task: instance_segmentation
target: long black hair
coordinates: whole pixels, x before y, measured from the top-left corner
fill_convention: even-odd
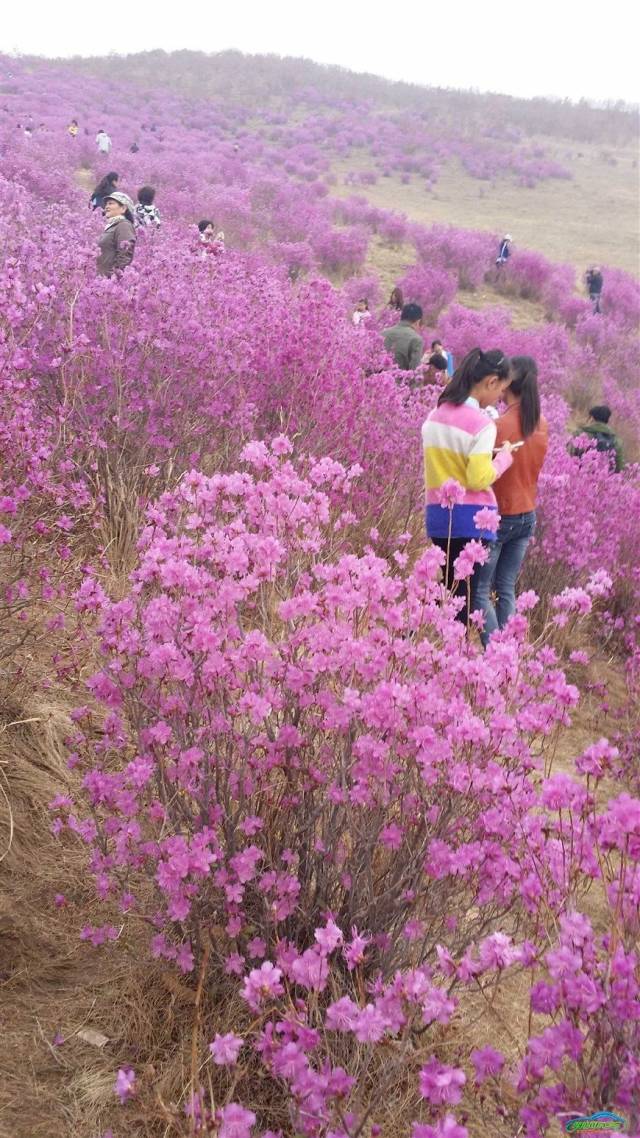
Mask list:
[[[96,187],[93,193],[93,197],[103,197],[108,196],[108,193],[113,190],[119,179],[119,176],[117,172],[108,172],[101,180]]]
[[[536,362],[533,358],[526,356],[518,356],[511,359],[511,382],[508,389],[520,400],[520,416],[523,438],[529,437],[538,427],[541,413],[538,386],[538,371]]]
[[[438,406],[446,402],[458,405],[462,405],[469,396],[474,385],[481,382],[487,376],[495,374],[501,379],[508,379],[510,361],[501,350],[497,349],[484,352],[479,348],[474,348],[463,360],[442,392],[438,400]]]

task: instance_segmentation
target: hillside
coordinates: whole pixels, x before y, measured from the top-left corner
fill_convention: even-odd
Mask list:
[[[0,57],[0,1013],[0,1138],[514,1138],[561,1138],[567,1118],[610,1109],[629,1138],[640,1133],[640,955],[639,604],[640,495],[639,280],[623,267],[633,246],[631,112],[409,89],[292,61],[152,54],[134,58],[62,62]],[[440,336],[459,364],[477,345],[494,406],[513,377],[502,357],[533,359],[549,443],[537,486],[536,527],[518,583],[517,613],[483,648],[477,631],[456,617],[461,601],[441,584],[445,553],[425,538],[422,425],[442,393],[433,376],[400,371],[383,347],[391,285],[424,307],[423,341]],[[90,191],[107,170],[118,170],[120,192],[154,186],[161,225],[126,233],[121,268],[102,277],[95,258],[120,224],[87,207]],[[455,563],[465,591],[499,520],[489,492],[471,500],[474,535]],[[609,403],[627,464],[572,436],[596,400]],[[579,270],[601,251],[605,284],[598,314],[585,296]],[[486,470],[495,476],[487,418],[470,404]],[[494,268],[505,212],[516,242],[507,266]],[[452,511],[462,487],[452,478],[437,488],[438,508]],[[205,247],[195,223],[203,219],[226,237]],[[356,327],[352,309],[366,295],[371,317]],[[97,153],[96,129],[108,129],[113,149]]]
[[[212,56],[191,52],[149,52],[141,55],[80,60],[62,64],[69,76],[73,71],[144,92],[145,113],[152,120],[158,92],[164,89],[181,101],[181,113],[191,124],[206,123],[214,106],[227,112],[227,132],[248,148],[273,143],[316,150],[326,177],[339,194],[361,193],[378,206],[399,211],[419,222],[442,222],[499,234],[510,231],[518,245],[575,265],[581,274],[594,261],[617,266],[637,276],[640,271],[640,239],[637,111],[620,105],[600,107],[539,99],[527,100],[394,83],[300,60],[245,56],[231,51]],[[142,123],[131,122],[132,140],[140,141]],[[10,96],[12,85],[5,83],[1,89]]]
[[[309,60],[244,54],[233,50],[214,54],[185,51],[173,52],[154,51],[132,55],[111,55],[106,59],[76,59],[64,65],[109,82],[135,83],[152,93],[167,88],[196,99],[209,98],[235,106],[242,112],[288,107],[302,103],[329,106],[346,100],[377,111],[404,110],[416,117],[435,120],[443,134],[463,127],[468,134],[490,130],[518,131],[527,136],[539,135],[609,145],[633,145],[638,139],[638,110],[617,102],[599,108],[584,100],[576,104],[568,100],[520,99],[509,96],[429,87],[427,59],[424,86],[389,81],[373,75],[357,75],[340,67],[317,64]]]

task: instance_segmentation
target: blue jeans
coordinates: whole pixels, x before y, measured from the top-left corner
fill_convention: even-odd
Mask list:
[[[515,586],[529,542],[535,530],[536,518],[535,511],[525,513],[502,516],[496,542],[489,543],[489,558],[485,564],[477,567],[473,583],[472,609],[483,611],[485,622],[481,636],[482,643],[486,646],[492,633],[499,629],[503,629],[516,610]],[[495,606],[492,597],[492,591],[497,595]]]

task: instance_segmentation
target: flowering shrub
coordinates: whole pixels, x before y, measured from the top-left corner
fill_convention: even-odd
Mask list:
[[[416,1030],[450,1024],[463,987],[490,988],[494,974],[517,966],[532,972],[532,1009],[550,1020],[540,1039],[533,1034],[517,1071],[520,1104],[516,1113],[532,1136],[552,1112],[580,1108],[587,1099],[566,1076],[550,1096],[545,1073],[564,1055],[618,1106],[635,1111],[637,960],[631,945],[638,929],[640,804],[623,795],[598,813],[588,786],[604,776],[617,752],[605,743],[585,753],[577,763],[588,789],[564,774],[540,779],[539,761],[579,697],[560,670],[555,649],[528,647],[522,614],[482,654],[469,646],[438,581],[441,551],[428,549],[409,573],[398,549],[399,573],[373,552],[341,553],[332,536],[358,473],[327,459],[311,462],[303,475],[290,460],[291,443],[282,437],[244,447],[245,471],[208,477],[193,472],[149,509],[129,596],[110,602],[96,580],[88,576],[76,597],[80,612],[96,614],[105,664],[88,685],[105,714],[102,738],[96,748],[83,726],[91,712],[79,708],[71,763],[82,772],[85,808],[65,798],[56,803],[56,831],[72,830],[88,845],[99,898],[150,927],[150,951],[186,972],[213,966],[237,979],[240,997],[257,1019],[212,1039],[213,1066],[236,1065],[245,1046],[258,1049],[263,1064],[282,1087],[293,1125],[308,1135],[322,1135],[348,1111],[347,1136],[377,1107],[357,1081],[358,1047],[369,1048],[397,1036],[405,1078],[412,1070],[430,1122],[446,1127],[446,1108],[460,1103],[468,1076],[417,1045]],[[588,920],[572,910],[603,866],[619,939],[594,938]],[[556,598],[558,630],[587,614],[609,583],[596,575],[585,590],[571,589]],[[512,926],[517,914],[527,928],[561,917],[558,949],[485,930],[499,922]],[[487,1048],[471,1055],[478,1084],[501,1074],[506,1059]],[[97,946],[112,935],[106,926],[85,930]],[[601,1007],[601,1031],[592,1037],[587,1028]],[[629,863],[622,881],[614,870],[618,855]],[[128,1072],[120,1082],[127,1095],[133,1083]]]
[[[456,294],[457,286],[456,281],[452,274],[442,269],[429,267],[421,264],[417,264],[408,270],[399,283],[405,295],[421,305],[426,320],[433,323],[437,320],[441,312],[453,299]]]
[[[457,274],[458,287],[465,289],[475,289],[483,280],[491,262],[495,244],[490,235],[482,232],[456,230],[453,226],[435,225],[427,228],[413,225],[411,232],[418,256],[420,262]]]
[[[508,295],[517,295],[525,299],[538,300],[544,303],[550,316],[554,316],[571,295],[574,286],[575,272],[572,267],[552,264],[543,255],[533,251],[516,249],[511,255],[507,263],[501,267],[496,280],[497,288]]]

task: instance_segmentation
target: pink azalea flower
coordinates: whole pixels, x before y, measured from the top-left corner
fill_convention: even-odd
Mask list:
[[[456,479],[447,479],[439,488],[436,495],[439,505],[447,509],[453,509],[454,506],[462,504],[465,500],[466,492],[463,486]]]
[[[485,546],[480,542],[475,540],[470,540],[464,547],[454,562],[454,575],[456,579],[463,580],[471,576],[477,564],[484,564],[487,560],[489,556],[489,552]]]
[[[497,510],[493,508],[483,507],[474,514],[473,521],[478,531],[487,531],[496,534],[499,528],[500,520],[500,516]]]
[[[419,1079],[421,1096],[435,1105],[458,1103],[462,1096],[462,1088],[466,1082],[466,1076],[461,1069],[447,1066],[440,1063],[434,1056],[421,1070]]]
[[[219,1128],[217,1132],[218,1138],[250,1138],[252,1128],[257,1120],[254,1113],[235,1103],[231,1103],[221,1109],[219,1116]]]
[[[505,1058],[500,1052],[487,1045],[481,1049],[477,1049],[471,1052],[471,1060],[474,1066],[475,1072],[475,1080],[479,1084],[491,1077],[496,1077],[500,1075],[505,1063]]]
[[[134,1070],[129,1067],[118,1069],[118,1071],[114,1089],[123,1104],[133,1095],[135,1088],[136,1076]]]
[[[242,990],[243,997],[254,1011],[258,1011],[266,999],[274,998],[282,994],[284,990],[281,982],[282,976],[282,970],[266,960],[259,969],[253,969],[245,979]]]
[[[237,1061],[238,1056],[244,1041],[241,1037],[231,1032],[224,1035],[216,1034],[213,1041],[209,1045],[209,1049],[216,1065],[234,1065]]]

